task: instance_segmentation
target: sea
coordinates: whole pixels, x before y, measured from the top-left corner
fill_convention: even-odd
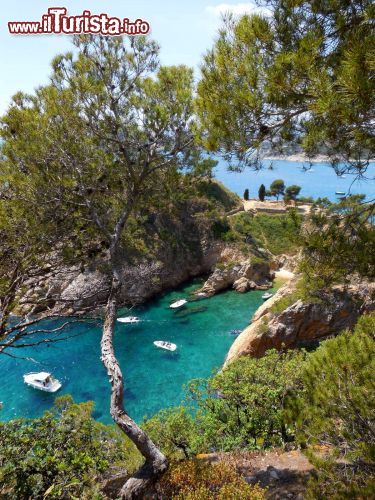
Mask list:
[[[136,315],[142,320],[137,324],[127,324],[117,323],[115,334],[115,349],[124,375],[125,385],[125,406],[129,414],[139,422],[165,408],[179,405],[186,396],[186,386],[192,379],[208,377],[219,370],[234,339],[233,330],[246,328],[253,314],[261,304],[263,291],[255,291],[243,294],[229,290],[207,299],[191,300],[193,291],[202,285],[202,280],[194,280],[177,289],[167,291],[158,297],[130,311],[124,309],[119,311],[119,316]],[[7,420],[19,417],[31,418],[38,417],[52,406],[56,396],[71,394],[76,402],[91,401],[95,402],[94,417],[105,424],[111,422],[109,411],[110,386],[100,358],[100,325],[89,322],[73,324],[66,329],[63,336],[67,338],[56,343],[40,345],[36,347],[10,350],[12,357],[0,355],[0,371],[2,378],[0,389],[0,399],[2,406],[0,420]],[[293,161],[264,161],[264,169],[257,172],[247,169],[240,173],[228,172],[226,164],[221,160],[215,170],[216,178],[241,197],[247,187],[251,197],[256,197],[261,182],[268,188],[274,179],[283,179],[286,185],[296,184],[302,187],[301,196],[326,197],[333,201],[337,199],[336,191],[352,194],[364,194],[369,199],[373,199],[375,194],[374,176],[375,164],[371,164],[367,176],[373,180],[356,180],[351,174],[339,179],[330,166],[323,163],[315,163],[310,170],[304,171],[304,164]],[[57,394],[45,393],[26,386],[22,375],[32,371],[49,371],[62,382],[62,387]],[[164,339],[177,344],[176,352],[159,349],[152,342]],[[170,309],[169,305],[174,301],[183,298],[190,299],[185,307],[179,310]],[[55,327],[61,325],[62,319],[49,322],[45,327]]]

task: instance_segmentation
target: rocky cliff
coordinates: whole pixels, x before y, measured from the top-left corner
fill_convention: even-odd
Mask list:
[[[174,214],[156,214],[148,219],[142,227],[142,237],[143,253],[134,251],[128,242],[124,242],[123,258],[120,265],[123,284],[120,300],[122,304],[130,305],[139,304],[169,288],[173,288],[194,277],[212,273],[202,290],[207,296],[233,286],[236,290],[243,292],[256,288],[267,288],[271,286],[272,273],[269,263],[259,262],[259,258],[249,254],[245,257],[237,248],[235,243],[226,243],[220,238],[217,229],[225,218],[224,211],[232,206],[229,202],[222,203],[222,213],[211,215],[209,201],[201,199],[192,203],[191,201]],[[100,250],[91,258],[72,266],[57,264],[52,257],[41,274],[27,282],[20,299],[17,313],[42,313],[46,311],[61,314],[90,313],[101,309],[106,300],[110,284],[106,250]],[[220,187],[214,184],[216,197]],[[217,211],[218,204],[216,200],[215,206]]]
[[[239,335],[231,347],[226,360],[226,364],[243,355],[248,355],[260,358],[268,349],[274,348],[278,349],[304,346],[330,336],[335,335],[347,328],[352,328],[362,314],[375,310],[375,283],[365,283],[353,285],[346,288],[339,286],[334,287],[332,291],[322,294],[319,300],[307,302],[296,300],[284,310],[278,313],[273,312],[280,300],[288,296],[293,297],[292,293],[295,287],[295,282],[280,288],[277,294],[260,308],[254,315],[252,324]]]

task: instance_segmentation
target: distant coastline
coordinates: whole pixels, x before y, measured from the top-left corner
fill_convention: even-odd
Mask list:
[[[296,154],[284,155],[267,155],[263,158],[266,160],[283,161],[299,162],[318,163],[329,163],[329,158],[327,155],[319,154],[313,158],[309,158],[305,153],[294,153]]]
[[[319,154],[313,158],[309,158],[306,154],[301,152],[302,153],[296,153],[288,155],[267,155],[262,158],[266,160],[277,161],[286,161],[297,162],[318,163],[330,163],[329,155]],[[372,163],[375,162],[375,158],[368,160]]]

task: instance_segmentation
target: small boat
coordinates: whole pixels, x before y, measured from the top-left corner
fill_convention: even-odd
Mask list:
[[[177,349],[177,345],[176,344],[165,341],[155,341],[153,342],[156,347],[164,349],[171,351],[175,351]]]
[[[50,373],[46,372],[31,372],[23,376],[24,383],[32,387],[43,391],[52,393],[58,391],[62,385],[59,380],[55,379]]]
[[[264,294],[263,293],[262,298],[263,300],[267,300],[273,296],[273,294],[272,293],[268,293],[268,292]]]
[[[335,194],[338,195],[344,195],[347,193],[340,191],[336,191]]]
[[[173,303],[169,306],[172,309],[177,309],[182,307],[188,302],[184,298]]]
[[[116,320],[119,322],[129,324],[133,324],[138,323],[140,322],[140,318],[133,316],[127,316],[129,317],[119,318]]]
[[[243,331],[239,329],[234,329],[230,331],[230,334],[233,335],[238,335]]]

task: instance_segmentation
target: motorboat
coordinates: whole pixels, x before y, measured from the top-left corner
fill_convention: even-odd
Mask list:
[[[46,372],[31,372],[23,376],[24,383],[32,387],[43,391],[52,393],[58,391],[62,385],[59,380],[55,379],[50,373]]]
[[[127,316],[129,317],[119,318],[116,320],[119,322],[128,324],[132,324],[139,323],[141,319],[135,316]]]
[[[238,335],[243,331],[239,329],[234,329],[230,331],[230,334],[233,335]]]
[[[176,344],[165,341],[153,341],[154,345],[159,348],[168,350],[173,352],[174,351],[177,349],[177,345]]]
[[[340,191],[336,191],[335,194],[338,195],[344,195],[347,193]]]
[[[185,299],[181,299],[177,301],[172,303],[169,307],[172,309],[177,309],[183,307],[187,302],[187,300]]]
[[[273,296],[273,294],[268,292],[266,292],[266,293],[262,295],[262,299],[265,300],[267,300]]]

